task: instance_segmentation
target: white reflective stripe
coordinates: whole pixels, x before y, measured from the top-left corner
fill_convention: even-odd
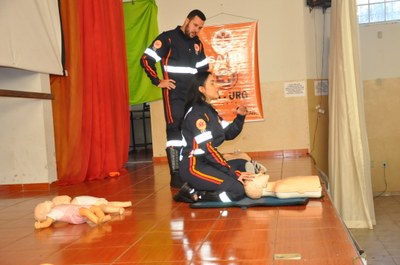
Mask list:
[[[221,123],[222,128],[224,129],[230,125],[230,123],[226,121],[223,120]]]
[[[182,140],[169,140],[171,141],[167,141],[166,146],[167,147],[179,147],[183,146],[183,144]]]
[[[186,147],[187,146],[187,142],[183,136],[182,134],[182,142],[181,146]]]
[[[202,143],[208,140],[212,139],[212,135],[211,131],[207,131],[201,134],[196,136],[195,139],[198,144]]]
[[[219,197],[222,202],[231,202],[230,198],[227,196],[226,192],[223,192],[219,194]]]
[[[191,154],[194,155],[200,155],[206,153],[201,149],[194,149],[196,150],[192,150]]]
[[[173,73],[184,73],[195,74],[197,73],[197,69],[189,67],[184,67],[172,66],[164,65],[164,69],[166,72]]]
[[[149,48],[147,48],[144,53],[148,55],[158,62],[161,60],[161,56],[160,58],[155,51]]]
[[[191,112],[193,107],[190,107],[188,111],[186,113],[184,118],[186,118],[187,115]]]
[[[197,63],[196,64],[196,68],[199,68],[208,64],[208,60],[206,57],[205,59]]]

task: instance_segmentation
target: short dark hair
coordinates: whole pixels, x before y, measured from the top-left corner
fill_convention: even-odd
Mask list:
[[[198,16],[201,20],[206,21],[206,17],[203,12],[197,9],[193,10],[187,15],[187,17],[190,21],[191,20],[196,16]]]

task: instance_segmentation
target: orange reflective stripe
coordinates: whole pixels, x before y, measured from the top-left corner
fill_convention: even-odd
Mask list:
[[[143,55],[145,56],[142,56],[142,61],[145,68],[147,72],[153,76],[153,77],[157,77],[157,73],[150,67],[147,60],[146,61],[147,56]]]
[[[206,144],[207,148],[212,156],[214,157],[215,161],[216,161],[223,166],[225,166],[226,168],[227,164],[226,161],[219,152],[215,150],[215,149],[211,144],[210,142]]]
[[[167,122],[167,124],[169,124],[173,123],[173,119],[172,115],[171,108],[169,100],[169,90],[167,88],[163,88],[164,100],[165,110]]]
[[[169,91],[167,88],[163,88],[164,99],[164,103],[166,116],[166,120],[167,124],[172,124],[174,121],[172,115],[171,107],[169,97]],[[168,73],[166,72],[162,69],[163,73],[164,79],[169,79]],[[165,65],[168,58],[163,58],[162,61],[162,65]]]
[[[208,175],[197,170],[196,169],[196,162],[197,160],[195,156],[191,156],[189,160],[190,161],[190,165],[189,169],[191,173],[192,174],[197,177],[204,180],[217,184],[219,184],[223,183],[223,179],[218,178],[214,176]],[[198,147],[197,143],[194,140],[193,143],[194,149],[197,149]]]
[[[190,173],[199,178],[216,184],[220,184],[224,181],[223,180],[210,175],[205,174],[195,169],[196,163],[196,157],[194,156],[190,158]]]
[[[163,65],[168,65],[168,61],[170,57],[171,53],[171,49],[170,49],[167,55],[164,60],[164,63],[161,65],[165,66]],[[171,45],[171,39],[169,38],[168,40]]]

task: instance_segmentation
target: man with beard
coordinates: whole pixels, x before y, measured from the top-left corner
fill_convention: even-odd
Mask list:
[[[193,75],[199,72],[208,70],[208,62],[204,52],[204,48],[202,43],[198,37],[198,34],[203,27],[206,18],[202,11],[196,9],[191,11],[187,16],[182,26],[178,26],[172,30],[166,31],[160,34],[145,51],[141,58],[141,64],[144,70],[154,85],[162,89],[166,127],[167,140],[166,145],[166,150],[171,177],[170,186],[176,188],[180,188],[183,183],[179,175],[179,157],[180,151],[184,143],[182,142],[181,125],[184,115],[184,109],[188,87],[192,81]],[[160,60],[163,75],[163,79],[159,79],[155,66]]]

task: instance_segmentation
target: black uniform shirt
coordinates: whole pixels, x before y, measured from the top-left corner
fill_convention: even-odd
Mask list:
[[[181,89],[181,86],[186,83],[187,78],[199,71],[204,71],[208,70],[208,62],[204,52],[204,48],[202,43],[198,37],[190,38],[186,36],[178,25],[175,29],[164,32],[159,35],[146,50],[141,58],[141,64],[150,79],[154,85],[158,85],[160,81],[157,75],[155,64],[160,60],[164,79],[174,79],[176,82],[177,89]]]
[[[182,133],[185,144],[182,150],[182,155],[183,159],[187,159],[194,155],[204,162],[211,164],[226,171],[230,168],[226,161],[217,150],[216,147],[220,146],[225,140],[232,140],[238,135],[239,135],[243,127],[245,116],[237,115],[233,122],[229,123],[223,120],[212,106],[206,103],[200,105],[198,104],[194,105],[187,113],[182,124]]]

